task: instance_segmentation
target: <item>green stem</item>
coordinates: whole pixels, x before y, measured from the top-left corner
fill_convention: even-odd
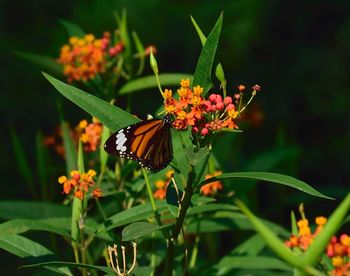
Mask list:
[[[192,269],[195,267],[196,262],[198,254],[198,246],[200,238],[198,235],[197,235],[195,239],[193,248],[191,257],[189,265],[189,268]]]
[[[147,172],[143,167],[142,170],[146,184],[148,194],[151,204],[155,219],[156,219],[158,226],[163,226],[163,224],[161,220],[153,197],[153,193],[151,187],[147,173]],[[161,231],[164,237],[164,238],[168,240],[170,237],[168,230],[164,229],[161,230]]]

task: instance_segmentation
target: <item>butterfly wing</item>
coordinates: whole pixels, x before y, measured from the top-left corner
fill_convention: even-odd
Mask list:
[[[124,158],[138,161],[141,166],[152,171],[159,171],[171,162],[172,158],[172,151],[170,129],[169,124],[163,124],[163,120],[147,120],[129,126],[120,130],[109,137],[104,146],[107,153]]]

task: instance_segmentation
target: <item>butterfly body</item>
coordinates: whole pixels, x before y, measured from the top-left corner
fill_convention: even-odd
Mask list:
[[[110,154],[116,156],[137,161],[143,167],[151,171],[156,172],[166,167],[171,161],[173,157],[173,152],[171,138],[171,125],[172,121],[170,115],[166,115],[163,119],[155,119],[143,121],[121,129],[108,138],[104,146],[105,151]]]

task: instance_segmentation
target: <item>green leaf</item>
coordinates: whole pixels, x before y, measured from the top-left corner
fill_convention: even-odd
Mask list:
[[[87,268],[97,270],[108,274],[112,274],[115,275],[114,271],[110,267],[100,266],[85,264],[69,262],[56,261],[52,261],[50,262],[45,262],[28,265],[23,266],[20,268],[24,268],[43,267],[56,267],[65,266],[75,268]]]
[[[91,115],[95,117],[103,124],[108,127],[111,131],[115,131],[121,128],[140,121],[139,119],[119,108],[115,106],[113,106],[107,102],[102,100],[75,87],[62,82],[43,72],[44,77],[64,96],[80,107]]]
[[[67,238],[70,238],[70,234],[62,228],[48,224],[45,223],[39,220],[19,219],[14,219],[0,224],[0,236],[7,235],[11,235],[20,234],[31,230],[40,231],[45,231],[57,234]]]
[[[179,201],[176,189],[175,188],[173,183],[171,182],[170,182],[166,190],[166,199],[169,211],[174,217],[178,217],[179,211]],[[180,193],[179,197],[182,198],[182,193],[180,190],[179,192]]]
[[[5,219],[15,219],[19,218],[28,219],[40,219],[58,217],[70,217],[70,208],[61,205],[50,203],[45,202],[9,201],[0,201],[0,218]]]
[[[110,217],[101,225],[97,229],[97,233],[110,230],[114,228],[118,227],[134,222],[146,219],[154,215],[152,207],[150,203],[146,203],[141,205],[135,206],[131,208],[120,212]],[[157,201],[156,203],[157,209],[159,213],[163,212],[167,210],[167,205],[165,201]]]
[[[35,54],[23,52],[15,52],[16,55],[33,63],[37,65],[38,65],[41,70],[46,70],[53,74],[57,75],[61,77],[63,76],[63,66],[57,62],[54,58],[46,56]]]
[[[84,201],[79,198],[74,196],[73,199],[72,207],[71,226],[71,235],[73,240],[72,244],[74,248],[76,246],[76,242],[79,241],[80,233],[80,220],[82,219],[83,215],[83,202]],[[78,168],[80,174],[84,173],[84,165],[83,154],[82,143],[80,139],[79,141],[78,154],[78,158],[77,162]]]
[[[85,36],[85,32],[83,31],[81,27],[69,21],[61,19],[58,19],[59,23],[65,28],[69,37],[77,37],[82,38]]]
[[[122,232],[122,240],[125,241],[135,240],[136,239],[144,236],[154,232],[165,228],[171,226],[171,225],[158,226],[158,225],[153,224],[145,222],[135,222],[125,227]]]
[[[283,241],[278,238],[271,228],[266,225],[249,210],[240,200],[236,199],[236,204],[247,217],[253,225],[255,229],[264,239],[267,245],[280,257],[291,265],[303,270],[303,271],[307,271],[308,269],[312,269],[305,262],[304,258],[300,256],[295,256],[285,245]]]
[[[123,95],[133,93],[141,90],[153,88],[157,88],[157,84],[156,79],[154,75],[150,75],[152,76],[147,76],[138,78],[127,82],[124,86],[121,87],[118,93],[119,95]],[[193,76],[188,74],[182,73],[162,73],[164,74],[159,74],[159,76],[160,82],[163,87],[166,86],[179,86],[181,79],[190,79],[192,82]],[[158,88],[156,92],[158,95]]]
[[[211,80],[211,76],[212,68],[214,61],[216,51],[220,35],[223,17],[222,12],[212,30],[208,36],[206,41],[201,51],[195,71],[192,84],[193,87],[200,85],[203,89],[203,97],[208,92],[212,85]]]
[[[138,56],[139,60],[139,67],[137,71],[136,75],[140,75],[143,72],[145,64],[145,50],[143,44],[139,38],[136,32],[134,31],[133,30],[132,35],[137,52],[137,54],[133,56]]]
[[[186,232],[191,233],[211,233],[215,232],[226,231],[234,229],[245,230],[254,230],[252,223],[248,220],[246,216],[238,212],[232,211],[218,211],[212,215],[207,215],[193,219],[193,217],[188,217],[186,221],[187,225]],[[271,222],[263,220],[264,224],[268,226],[271,231],[285,238],[289,238],[289,232],[280,226]]]
[[[105,170],[106,165],[108,157],[108,155],[106,151],[104,149],[104,145],[106,141],[109,137],[110,136],[110,132],[108,128],[107,127],[103,125],[103,129],[101,137],[100,147],[99,151],[100,149],[100,173],[104,172]]]
[[[342,223],[350,209],[350,193],[348,193],[346,197],[332,214],[329,218],[326,224],[323,228],[321,232],[316,236],[313,242],[304,255],[306,264],[311,265],[309,266],[315,265],[316,262],[321,256],[324,252],[327,245],[333,235],[335,235],[337,230],[341,227]]]
[[[257,234],[256,234],[251,237],[240,244],[229,254],[232,255],[243,255],[256,256],[263,250],[266,245],[265,241],[264,240],[261,235]]]
[[[33,174],[27,159],[25,155],[25,152],[18,137],[18,136],[13,128],[11,126],[10,130],[12,142],[13,149],[15,158],[19,172],[25,181],[26,185],[27,184],[28,188],[32,195],[35,195],[35,189],[33,183]]]
[[[208,204],[203,204],[192,207],[187,213],[188,216],[193,215],[200,214],[206,212],[210,212],[222,210],[228,210],[237,211],[238,209],[236,206],[228,204],[220,203],[212,203]]]
[[[228,272],[232,269],[256,269],[260,270],[265,269],[275,269],[287,271],[292,271],[292,268],[284,262],[278,259],[272,257],[258,256],[227,256],[222,259],[215,267],[217,268],[217,275],[222,275]]]
[[[206,38],[204,34],[203,33],[195,20],[191,15],[190,17],[191,21],[195,28],[200,39],[202,45],[203,47],[206,41]]]
[[[66,160],[66,173],[68,177],[70,175],[70,171],[76,168],[77,162],[77,154],[75,145],[72,136],[71,137],[71,132],[69,128],[68,123],[63,121],[63,118],[61,118],[61,127],[63,135],[63,142]]]
[[[118,28],[120,33],[120,37],[123,43],[124,47],[124,54],[126,58],[127,62],[126,63],[127,66],[130,67],[132,60],[131,52],[131,48],[130,39],[127,26],[127,12],[124,8],[120,17],[118,13],[115,13],[115,17],[118,24]],[[128,68],[128,69],[130,72],[131,68]]]
[[[36,147],[37,167],[38,172],[40,187],[41,185],[41,191],[42,197],[44,200],[48,198],[49,187],[48,182],[49,184],[48,175],[49,164],[48,161],[48,155],[47,150],[44,146],[43,135],[39,132],[36,137]]]
[[[1,248],[19,257],[24,258],[29,258],[33,261],[34,260],[42,261],[51,259],[56,258],[52,252],[40,244],[21,236],[17,235],[0,235],[0,248]],[[44,267],[52,271],[65,275],[72,275],[68,268],[63,266],[64,264],[54,268],[45,266]]]
[[[238,172],[236,173],[227,173],[214,177],[209,178],[201,183],[200,186],[216,181],[220,180],[229,179],[241,178],[272,182],[273,183],[285,185],[299,190],[309,194],[315,196],[328,199],[332,199],[332,198],[322,194],[304,182],[289,176],[284,175],[275,173],[263,172]]]

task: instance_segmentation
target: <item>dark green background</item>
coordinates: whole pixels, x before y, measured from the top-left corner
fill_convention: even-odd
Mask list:
[[[128,12],[129,30],[136,30],[145,44],[154,44],[158,49],[157,59],[161,72],[180,72],[193,73],[201,46],[189,18],[190,14],[196,19],[205,34],[209,32],[220,12],[224,9],[224,23],[217,58],[222,62],[228,81],[228,90],[232,91],[235,86],[242,83],[249,87],[258,82],[263,88],[256,100],[264,112],[263,126],[256,128],[242,125],[244,133],[234,140],[235,145],[226,144],[230,157],[223,157],[224,171],[236,171],[248,166],[250,161],[268,150],[293,148],[298,152],[269,171],[291,174],[329,195],[340,199],[349,191],[350,177],[349,143],[350,139],[349,108],[350,26],[350,1],[266,1],[250,0],[228,1],[162,1],[158,0],[140,1],[4,1],[0,4],[1,40],[0,44],[2,133],[0,141],[2,180],[0,188],[1,199],[31,199],[15,165],[8,126],[13,126],[19,135],[31,162],[35,162],[35,136],[38,131],[47,132],[59,123],[55,99],[62,99],[66,117],[75,123],[84,116],[83,112],[60,96],[40,74],[40,68],[14,55],[13,51],[25,51],[58,57],[60,46],[68,40],[65,31],[58,21],[60,17],[80,25],[85,31],[100,36],[104,30],[113,30],[116,25],[111,11],[127,8]],[[259,214],[277,222],[287,222],[290,208],[295,208],[300,201],[310,202],[306,209],[311,213],[328,215],[338,202],[315,199],[282,187],[261,184],[256,191],[257,200],[254,205]],[[134,95],[135,112],[141,115],[153,111],[152,99],[154,90]],[[216,151],[220,160],[220,151]]]

